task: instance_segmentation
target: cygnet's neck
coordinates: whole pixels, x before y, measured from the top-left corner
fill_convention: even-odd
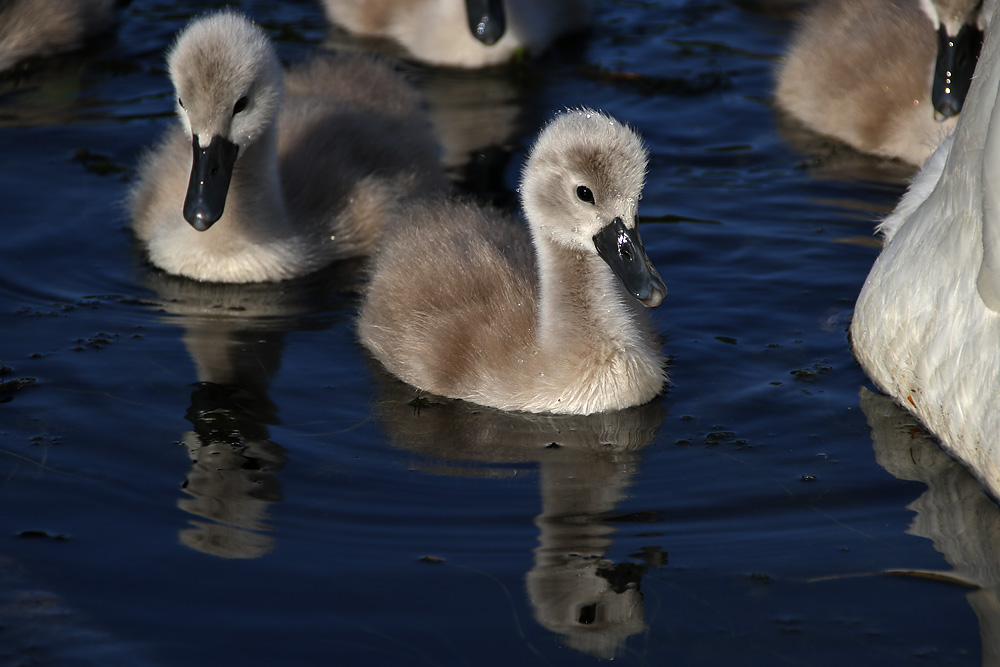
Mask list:
[[[277,153],[277,132],[273,123],[257,140],[242,148],[235,165],[226,204],[226,212],[217,224],[227,227],[227,235],[244,236],[256,243],[264,243],[275,238],[286,238],[292,234],[289,218],[280,181]]]
[[[643,332],[636,318],[638,303],[628,295],[610,267],[595,253],[586,253],[569,249],[540,236],[535,238],[539,272],[538,345],[541,352],[566,354],[577,356],[608,345],[621,349],[632,347]]]

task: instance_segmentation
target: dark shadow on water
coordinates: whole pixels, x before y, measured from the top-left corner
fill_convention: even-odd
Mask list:
[[[584,417],[503,412],[460,401],[425,395],[389,376],[372,361],[373,372],[380,390],[375,410],[393,445],[419,454],[423,459],[414,467],[433,474],[491,477],[510,475],[512,465],[527,464],[537,468],[543,509],[535,519],[540,541],[534,552],[534,565],[524,579],[536,622],[560,637],[565,646],[602,659],[611,659],[620,653],[627,638],[646,629],[641,582],[648,569],[662,564],[662,550],[651,546],[638,562],[615,562],[606,556],[612,547],[616,523],[633,519],[615,514],[639,468],[643,450],[654,438],[667,412],[660,398],[641,407]]]
[[[540,85],[540,73],[532,62],[520,62],[473,70],[433,67],[408,60],[405,52],[390,40],[354,36],[334,26],[330,28],[323,46],[335,50],[357,50],[376,53],[394,63],[418,89],[424,98],[428,119],[441,148],[442,165],[459,191],[502,208],[515,208],[518,200],[510,188],[508,178],[513,156],[532,140],[546,118],[539,116],[532,103]]]
[[[965,597],[978,619],[982,644],[982,666],[1000,667],[1000,509],[970,472],[946,453],[933,437],[916,424],[912,416],[893,402],[890,397],[861,388],[860,404],[871,428],[873,446],[878,463],[897,478],[923,482],[928,489],[907,508],[917,513],[907,532],[932,540],[935,549],[943,555],[953,569],[947,573],[900,569],[888,574],[947,581],[973,589]]]
[[[12,666],[43,665],[127,665],[144,666],[155,664],[142,656],[141,652],[101,626],[99,621],[88,615],[58,593],[29,578],[23,564],[5,555],[0,557],[0,626],[2,633],[0,644],[0,664]],[[53,539],[50,537],[32,537],[28,539]]]
[[[301,280],[266,284],[232,285],[194,282],[149,269],[142,282],[155,292],[166,323],[183,328],[183,342],[196,368],[197,379],[185,417],[193,427],[180,438],[193,464],[181,488],[187,496],[178,501],[179,508],[199,518],[179,533],[180,542],[194,550],[225,558],[257,558],[273,550],[269,506],[283,499],[279,474],[288,460],[285,449],[271,440],[268,426],[280,423],[277,407],[270,397],[270,382],[280,366],[285,334],[291,331],[320,330],[330,326],[352,300],[345,296],[355,290],[360,272],[360,262],[342,264]]]
[[[798,167],[818,179],[852,183],[859,181],[905,186],[916,174],[918,168],[896,159],[864,154],[838,140],[814,132],[777,106],[773,105],[775,127],[779,135],[801,158]]]

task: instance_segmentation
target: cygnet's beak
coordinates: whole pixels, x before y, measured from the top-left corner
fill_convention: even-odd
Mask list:
[[[207,147],[202,148],[196,134],[193,139],[193,163],[188,188],[183,207],[184,218],[198,231],[206,231],[222,216],[239,147],[230,141],[219,136],[214,136]]]
[[[654,307],[660,304],[667,293],[667,289],[648,257],[641,242],[637,226],[628,229],[620,217],[616,217],[613,221],[600,230],[593,238],[598,254],[610,267],[629,292],[647,307]]]
[[[486,45],[491,46],[501,39],[505,31],[505,13],[503,0],[466,0],[466,5],[469,29],[474,37]]]
[[[931,100],[935,111],[935,116],[942,120],[958,114],[963,106],[972,79],[983,42],[983,33],[974,25],[964,24],[956,36],[950,36],[942,24],[938,31],[938,50],[932,88]]]

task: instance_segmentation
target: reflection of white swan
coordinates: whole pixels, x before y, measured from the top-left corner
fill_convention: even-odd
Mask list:
[[[0,5],[0,71],[8,69],[22,61],[34,57],[45,57],[81,48],[86,40],[109,30],[115,22],[115,9],[120,0],[4,0]]]
[[[878,462],[897,478],[923,482],[928,488],[919,498],[908,506],[916,515],[908,532],[930,539],[954,569],[950,572],[930,573],[973,589],[966,598],[978,618],[982,640],[982,666],[997,667],[1000,663],[1000,511],[968,471],[948,456],[927,433],[914,425],[911,416],[893,404],[890,399],[862,388],[860,404],[871,428],[873,445]]]
[[[892,215],[881,226],[887,244],[871,270],[857,302],[851,333],[855,356],[878,387],[915,415],[940,438],[943,446],[970,466],[994,494],[1000,497],[1000,257],[1000,107],[996,106],[1000,81],[1000,31],[989,30],[980,63],[954,135],[932,156]]]
[[[330,21],[356,34],[391,39],[403,46],[411,56],[428,64],[471,68],[503,63],[524,50],[535,56],[543,51],[559,36],[581,30],[589,24],[593,0],[382,0],[375,2],[364,0],[322,0]]]
[[[648,402],[662,390],[665,364],[640,303],[656,307],[667,291],[648,258],[639,239],[636,212],[645,174],[646,153],[637,134],[604,114],[584,109],[560,114],[540,135],[525,164],[521,193],[535,251],[524,228],[496,214],[470,206],[440,201],[411,209],[405,224],[394,227],[376,257],[359,320],[360,339],[393,374],[423,390],[508,410],[584,414],[623,408]]]
[[[147,248],[151,262],[169,272],[205,281],[248,282],[286,279],[314,271],[336,259],[367,254],[373,250],[383,225],[403,198],[445,188],[446,181],[416,93],[389,68],[360,54],[320,57],[283,75],[276,53],[264,32],[239,13],[225,11],[197,19],[182,31],[167,58],[177,96],[178,124],[140,166],[140,181],[133,192],[131,204],[135,233]]]
[[[797,30],[778,73],[777,104],[815,131],[838,138],[863,152],[899,158],[919,166],[953,127],[976,62],[987,17],[979,0],[963,0],[947,3],[940,0],[821,0],[810,7]]]
[[[380,386],[380,400],[375,404],[381,422],[395,446],[419,453],[424,458],[411,465],[431,473],[485,477],[509,475],[517,463],[528,463],[527,470],[537,469],[543,510],[534,520],[540,534],[532,568],[525,576],[525,584],[536,621],[575,650],[604,659],[614,658],[630,636],[646,628],[641,582],[648,563],[612,560],[606,556],[613,547],[615,528],[611,520],[639,468],[642,449],[652,441],[663,419],[662,406],[657,402],[621,411],[586,416],[509,413],[476,406],[462,401],[413,399],[413,390],[376,368],[374,374]]]

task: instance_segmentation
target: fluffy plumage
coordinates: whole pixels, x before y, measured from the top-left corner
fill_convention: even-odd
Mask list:
[[[559,36],[579,31],[589,25],[594,0],[491,0],[322,0],[330,21],[355,34],[390,39],[403,46],[413,58],[433,65],[472,68],[498,64],[508,61],[520,51],[525,50],[534,55],[540,54]],[[469,24],[474,5],[493,7],[495,21],[502,18],[503,32],[495,41],[484,41],[476,37]]]
[[[993,29],[987,35],[980,64],[953,137],[942,144],[923,169],[893,214],[880,226],[887,243],[868,276],[857,303],[851,333],[855,355],[872,380],[903,407],[915,414],[949,451],[972,468],[999,497],[1000,481],[996,463],[1000,454],[1000,264],[1000,142],[998,95],[1000,84],[1000,35]]]
[[[977,0],[819,0],[810,7],[797,29],[778,72],[776,99],[778,105],[814,131],[840,139],[861,152],[896,158],[920,166],[955,125],[955,115],[944,118],[945,112],[935,113],[934,93],[935,77],[958,66],[936,67],[941,39],[963,45],[957,58],[969,61],[964,77],[967,86],[979,42],[976,31],[984,29],[989,20],[985,5],[996,4],[994,0],[982,4]],[[957,99],[937,102],[949,114],[956,114],[962,103]],[[938,85],[948,88],[962,85],[961,81],[940,79]]]
[[[8,69],[29,58],[50,56],[79,49],[86,41],[111,29],[115,21],[115,11],[120,0],[0,0],[0,71]]]
[[[169,272],[195,279],[220,282],[252,282],[281,280],[307,274],[335,260],[371,254],[384,225],[407,199],[445,190],[447,184],[416,92],[388,66],[362,55],[322,55],[284,74],[267,35],[244,16],[228,10],[197,19],[182,31],[168,55],[168,67],[177,95],[178,123],[140,165],[140,177],[130,199],[134,230],[153,264]],[[221,181],[228,167],[231,178],[227,185]]]
[[[375,261],[359,319],[359,339],[390,372],[420,389],[506,410],[582,414],[613,410],[645,403],[662,391],[665,362],[638,298],[651,307],[659,303],[667,291],[647,258],[638,236],[636,212],[645,174],[646,152],[635,132],[606,115],[586,109],[562,113],[542,132],[524,166],[520,193],[529,228],[494,211],[445,200],[414,205],[404,222],[387,234]],[[611,237],[613,249],[600,244]]]

